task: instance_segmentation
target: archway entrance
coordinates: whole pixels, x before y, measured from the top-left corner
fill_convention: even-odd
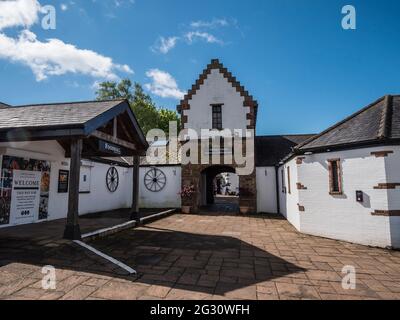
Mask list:
[[[201,205],[203,210],[222,212],[239,212],[239,177],[237,176],[235,168],[229,166],[219,165],[209,167],[203,170],[201,174]]]

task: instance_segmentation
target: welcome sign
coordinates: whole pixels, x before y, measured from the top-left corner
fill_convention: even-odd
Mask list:
[[[42,174],[41,172],[17,170],[13,170],[13,180],[11,204],[11,224],[23,224],[33,222],[37,219],[37,215],[39,211],[40,197],[40,190]]]

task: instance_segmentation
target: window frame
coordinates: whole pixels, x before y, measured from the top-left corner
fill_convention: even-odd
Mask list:
[[[285,175],[284,168],[282,168],[281,173],[281,181],[282,193],[286,194],[286,186]]]
[[[223,125],[222,110],[223,104],[213,104],[211,105],[212,109],[212,129],[222,131],[223,129]],[[215,111],[218,107],[219,111]]]
[[[287,169],[287,173],[288,185],[288,194],[291,194],[291,179],[290,172],[290,168],[288,165]]]
[[[329,159],[328,161],[329,181],[329,194],[332,195],[343,195],[343,185],[342,178],[343,176],[341,164],[341,160],[340,158],[338,159]],[[337,191],[336,188],[334,174],[334,168],[333,164],[336,164],[337,187]]]

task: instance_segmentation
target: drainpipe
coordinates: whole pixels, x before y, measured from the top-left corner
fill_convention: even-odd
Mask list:
[[[277,211],[278,214],[282,214],[280,212],[280,202],[279,185],[279,167],[277,164],[275,167],[276,185],[276,189]]]

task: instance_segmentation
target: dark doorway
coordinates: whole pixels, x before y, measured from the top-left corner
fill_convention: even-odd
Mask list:
[[[239,180],[236,176],[236,170],[229,166],[217,165],[219,166],[212,166],[202,171],[202,185],[201,190],[202,208],[208,211],[229,212],[239,212]],[[233,186],[228,177],[234,177],[235,185]]]

